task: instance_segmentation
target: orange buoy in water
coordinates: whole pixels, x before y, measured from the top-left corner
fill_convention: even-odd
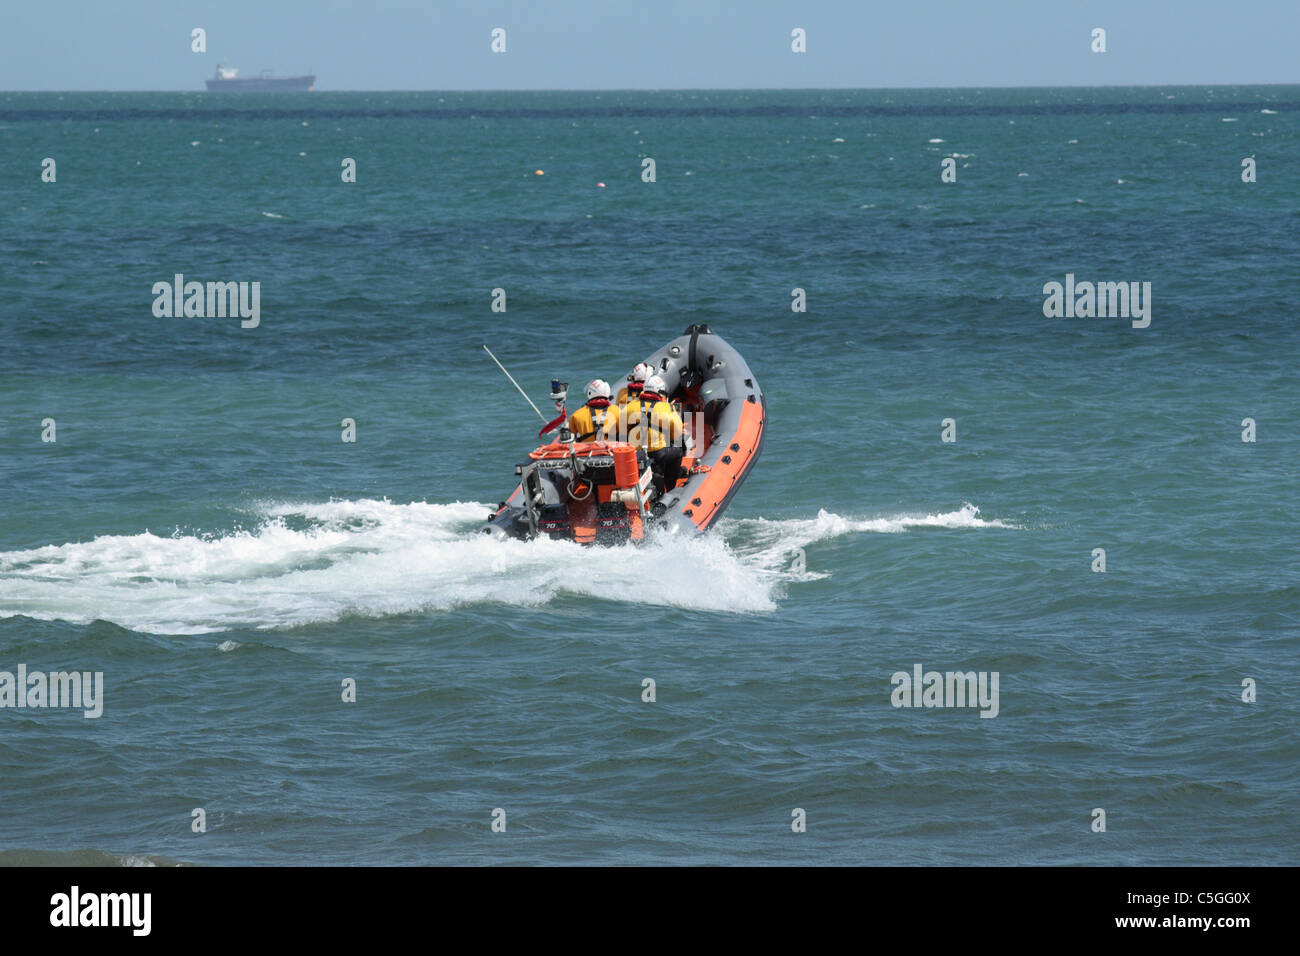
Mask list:
[[[544,171],[540,169],[536,169],[538,170],[535,170],[535,175],[540,176],[544,175]]]

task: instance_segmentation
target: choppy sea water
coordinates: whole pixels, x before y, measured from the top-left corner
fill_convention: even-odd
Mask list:
[[[0,203],[0,670],[103,672],[103,711],[0,708],[0,863],[1296,863],[1298,642],[1296,373],[1300,188],[1293,175],[1300,87],[1166,89],[250,95],[0,93]],[[534,438],[537,418],[479,348],[486,342],[541,404],[550,379],[613,378],[691,323],[707,322],[743,352],[766,392],[771,423],[763,456],[714,535],[621,549],[493,541],[473,533]],[[200,281],[260,281],[261,320],[154,317],[152,286],[179,273]],[[1042,287],[1077,280],[1151,282],[1151,320],[1044,317]],[[998,673],[999,711],[891,706],[892,674],[924,670]],[[1256,159],[1258,181],[1242,183],[1242,159]],[[506,289],[507,312],[491,312],[492,289]],[[356,443],[340,441],[342,419],[356,420]],[[356,160],[357,182],[341,182],[342,159]]]

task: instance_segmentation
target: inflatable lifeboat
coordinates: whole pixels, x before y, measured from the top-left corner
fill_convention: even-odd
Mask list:
[[[717,522],[760,456],[766,428],[765,396],[742,356],[706,325],[694,325],[644,360],[666,382],[667,398],[678,413],[689,437],[676,487],[657,489],[644,447],[618,441],[577,442],[565,427],[560,429],[559,440],[534,449],[514,470],[519,480],[514,492],[490,515],[482,533],[503,537],[529,539],[541,536],[574,540],[586,544],[613,544],[642,540],[651,529],[661,528],[671,533],[700,534]]]

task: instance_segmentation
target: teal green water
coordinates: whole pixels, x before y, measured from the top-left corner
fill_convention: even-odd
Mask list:
[[[1297,864],[1298,853],[1297,407],[1300,87],[1162,89],[323,94],[208,98],[201,94],[0,94],[0,334],[0,669],[103,671],[103,713],[0,708],[0,863],[174,861],[205,863],[846,863]],[[560,542],[501,543],[473,534],[535,436],[537,419],[479,348],[487,342],[541,405],[551,379],[614,378],[691,323],[708,322],[743,353],[766,391],[771,423],[763,456],[715,535],[593,551]],[[260,326],[244,330],[236,318],[155,318],[152,285],[173,278],[261,282]],[[923,669],[999,673],[999,711],[891,707],[891,674]],[[1077,280],[1151,282],[1151,320],[1044,317],[1043,285]],[[957,182],[940,182],[942,158],[954,157]],[[357,183],[340,181],[343,158],[356,159]],[[1257,160],[1258,182],[1241,182],[1244,157]],[[791,832],[792,809],[807,811],[807,833]],[[492,289],[506,289],[507,312],[491,312]],[[793,288],[807,291],[807,312],[790,311]],[[57,182],[40,181],[44,157],[57,161]],[[356,420],[357,442],[340,441],[342,419]]]

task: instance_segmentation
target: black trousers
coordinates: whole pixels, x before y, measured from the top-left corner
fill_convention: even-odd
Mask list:
[[[684,450],[681,446],[670,445],[648,454],[656,486],[660,494],[675,487],[681,475],[681,466]]]

